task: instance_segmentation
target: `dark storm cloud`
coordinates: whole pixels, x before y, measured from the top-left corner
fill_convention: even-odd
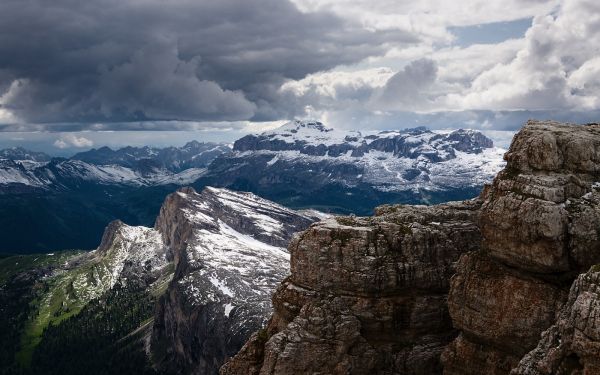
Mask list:
[[[299,79],[308,74],[359,61],[367,57],[384,53],[390,45],[415,42],[414,36],[398,31],[371,31],[327,13],[303,13],[287,0],[221,0],[217,1],[101,0],[86,1],[72,0],[3,0],[0,4],[0,95],[4,107],[24,122],[43,123],[79,123],[166,120],[231,121],[248,119],[259,120],[278,119],[289,115],[285,106],[278,104],[278,87],[288,79]]]
[[[79,122],[67,123],[24,123],[0,124],[0,132],[42,132],[47,133],[92,131],[103,132],[126,131],[138,132],[167,131],[206,131],[229,130],[240,130],[248,125],[244,122],[234,121],[220,122],[202,121],[198,122],[194,121],[179,121],[175,120],[165,121],[147,120],[143,121],[112,122],[96,123]]]

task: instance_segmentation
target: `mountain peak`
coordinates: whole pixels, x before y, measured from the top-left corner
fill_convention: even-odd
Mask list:
[[[188,142],[181,148],[193,148],[201,146],[201,143],[196,140],[193,140]]]
[[[295,120],[283,126],[290,125],[293,127],[297,130],[302,129],[313,129],[322,132],[328,132],[333,131],[333,128],[329,127],[318,121],[309,121]]]
[[[51,160],[50,156],[42,152],[37,152],[26,149],[18,146],[0,150],[0,159],[19,160],[28,160],[38,162],[46,162]]]

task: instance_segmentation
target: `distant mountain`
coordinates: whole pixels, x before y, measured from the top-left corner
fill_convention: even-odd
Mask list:
[[[15,161],[27,161],[42,162],[46,162],[50,161],[52,157],[42,152],[36,152],[25,149],[21,147],[14,147],[6,149],[0,150],[0,159],[7,159]]]
[[[151,225],[158,212],[164,197],[179,186],[190,184],[205,172],[207,166],[218,154],[231,151],[226,144],[202,143],[193,141],[180,148],[172,147],[161,149],[147,147],[137,148],[129,147],[118,150],[103,148],[78,154],[69,159],[55,158],[21,149],[9,149],[0,151],[4,157],[0,159],[0,234],[4,240],[0,243],[0,252],[45,252],[63,249],[92,249],[99,240],[104,227],[112,220],[119,219],[133,225]]]
[[[210,164],[206,173],[196,182],[195,186],[212,185],[250,191],[294,208],[311,207],[338,212],[369,214],[376,205],[387,203],[433,203],[457,199],[470,198],[478,194],[484,183],[489,181],[504,165],[502,157],[505,150],[494,147],[491,140],[478,131],[468,130],[457,130],[449,132],[434,132],[424,128],[381,132],[376,134],[364,135],[359,132],[347,132],[330,128],[319,122],[294,121],[272,131],[256,135],[248,135],[236,141],[232,153],[222,154]]]
[[[182,147],[155,148],[153,147],[127,147],[116,150],[105,147],[94,149],[74,155],[71,159],[84,161],[84,162],[96,165],[116,165],[137,170],[158,169],[165,169],[177,173],[192,168],[204,168],[215,158],[221,154],[231,151],[228,145],[217,143],[202,143],[195,141],[190,141]]]
[[[191,183],[204,173],[204,168],[219,155],[230,151],[229,145],[192,141],[181,147],[156,148],[146,147],[141,148],[127,147],[116,150],[105,147],[79,153],[68,159],[60,158],[52,158],[42,153],[34,153],[21,148],[0,150],[0,192],[19,190],[19,184],[25,190],[36,188],[62,190],[73,188],[78,189],[81,184],[148,186],[173,184],[184,185]]]

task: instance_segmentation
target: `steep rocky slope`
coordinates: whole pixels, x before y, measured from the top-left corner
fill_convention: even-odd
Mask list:
[[[597,374],[600,342],[598,322],[600,301],[597,264],[600,260],[600,124],[581,126],[529,121],[516,136],[506,157],[507,166],[483,192],[479,200],[435,206],[390,206],[381,208],[373,218],[340,218],[314,225],[290,244],[292,274],[279,287],[273,298],[274,312],[266,328],[253,335],[240,352],[221,369],[222,375],[327,373],[336,374],[510,374]]]
[[[278,205],[249,193],[240,193],[224,189],[208,188],[199,193],[190,188],[183,188],[168,197],[163,205],[155,227],[169,247],[175,266],[175,276],[166,293],[160,300],[156,311],[152,343],[153,358],[161,371],[166,373],[215,374],[226,358],[236,353],[251,334],[265,323],[271,311],[270,296],[276,286],[288,273],[289,255],[285,248],[293,233],[304,229],[319,217],[316,212],[297,212]]]
[[[579,276],[572,286],[566,303],[559,312],[557,322],[543,333],[541,339],[536,348],[526,355],[520,362],[517,368],[511,372],[511,375],[541,375],[600,374],[600,269],[596,266],[586,273]]]
[[[303,374],[312,373],[335,374],[384,374],[403,373],[426,374],[440,372],[439,356],[442,349],[455,335],[447,312],[446,299],[450,277],[454,271],[454,263],[463,252],[477,250],[480,242],[479,233],[475,223],[479,201],[469,201],[437,206],[385,206],[378,209],[378,214],[371,218],[341,217],[324,221],[295,237],[289,247],[291,254],[291,275],[279,287],[273,297],[274,313],[266,329],[255,334],[235,358],[223,367],[220,374]]]
[[[571,283],[576,276],[600,261],[600,198],[595,191],[600,175],[600,125],[572,126],[549,122],[529,122],[515,137],[509,151],[506,155],[507,167],[497,176],[492,185],[484,194],[485,201],[481,208],[480,225],[483,239],[481,252],[465,254],[459,262],[457,274],[453,279],[448,302],[454,326],[461,330],[461,335],[448,347],[443,356],[446,374],[506,374],[518,364],[520,358],[537,345],[541,333],[554,323],[556,314],[566,299]]]

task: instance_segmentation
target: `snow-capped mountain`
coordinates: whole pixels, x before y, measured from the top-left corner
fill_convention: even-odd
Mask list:
[[[84,184],[146,186],[175,184],[180,185],[190,184],[199,178],[205,171],[206,166],[217,156],[231,150],[226,144],[204,143],[193,141],[181,147],[156,148],[146,147],[141,148],[127,147],[117,150],[104,147],[76,154],[69,159],[59,158],[52,158],[42,153],[31,152],[21,148],[0,150],[0,190],[14,189],[20,185],[30,188],[53,189],[63,189]]]
[[[80,183],[85,183],[105,185],[119,185],[142,186],[165,185],[169,184],[184,185],[192,183],[205,173],[205,168],[190,168],[178,173],[174,173],[165,169],[152,168],[143,171],[118,165],[96,165],[77,160],[54,159],[50,162],[34,164],[23,161],[0,160],[0,190],[2,185],[20,184],[36,188],[48,189],[57,188],[67,188]]]
[[[142,147],[127,147],[116,150],[105,147],[94,149],[74,155],[71,159],[76,160],[80,160],[90,164],[99,165],[116,165],[142,171],[149,169],[167,170],[176,173],[192,168],[205,168],[216,156],[231,151],[228,145],[220,143],[202,143],[195,141],[191,141],[180,147],[157,148],[148,146]]]
[[[338,165],[342,170],[344,165],[354,165],[361,173],[355,175],[349,174],[327,176],[333,180],[349,186],[366,183],[381,191],[402,191],[423,188],[434,190],[451,187],[476,186],[490,180],[503,167],[502,155],[506,150],[493,147],[493,142],[478,131],[470,130],[457,130],[449,132],[433,132],[425,128],[418,128],[399,131],[390,131],[364,136],[359,132],[344,132],[327,127],[319,122],[293,121],[278,129],[258,135],[247,136],[235,142],[234,149],[237,153],[236,157],[260,155],[268,155],[273,157],[266,163],[266,168],[277,168],[279,163],[304,164],[318,168],[323,162]]]
[[[190,188],[183,188],[167,197],[155,226],[172,252],[175,263],[175,277],[160,302],[153,333],[153,357],[159,361],[162,370],[172,373],[216,374],[223,361],[237,352],[252,332],[263,326],[271,309],[271,295],[276,285],[289,273],[289,254],[286,247],[293,234],[307,227],[324,215],[313,211],[297,212],[251,194],[207,187],[200,194]]]
[[[470,198],[478,194],[484,183],[488,182],[505,165],[502,157],[505,150],[493,146],[493,142],[478,131],[471,130],[439,131],[435,132],[422,128],[383,132],[367,135],[330,128],[319,122],[294,121],[272,131],[245,136],[234,143],[233,153],[221,155],[208,168],[207,173],[200,178],[200,183],[250,190],[268,198],[284,203],[293,207],[314,206],[326,207],[334,210],[361,213],[369,213],[376,205],[384,203],[426,203]]]
[[[178,148],[172,147],[162,149],[146,147],[140,148],[129,147],[118,150],[103,148],[78,154],[71,158],[51,158],[44,154],[32,152],[19,148],[0,150],[0,236],[4,239],[0,245],[0,252],[47,252],[64,249],[92,249],[100,239],[104,229],[111,220],[120,219],[132,225],[152,225],[158,213],[164,197],[177,187],[192,183],[205,173],[207,165],[221,152],[230,152],[230,146],[223,144],[192,142]]]
[[[0,150],[0,159],[6,159],[20,161],[47,162],[50,161],[52,157],[42,152],[36,152],[25,149],[21,147],[14,147],[6,149]]]

